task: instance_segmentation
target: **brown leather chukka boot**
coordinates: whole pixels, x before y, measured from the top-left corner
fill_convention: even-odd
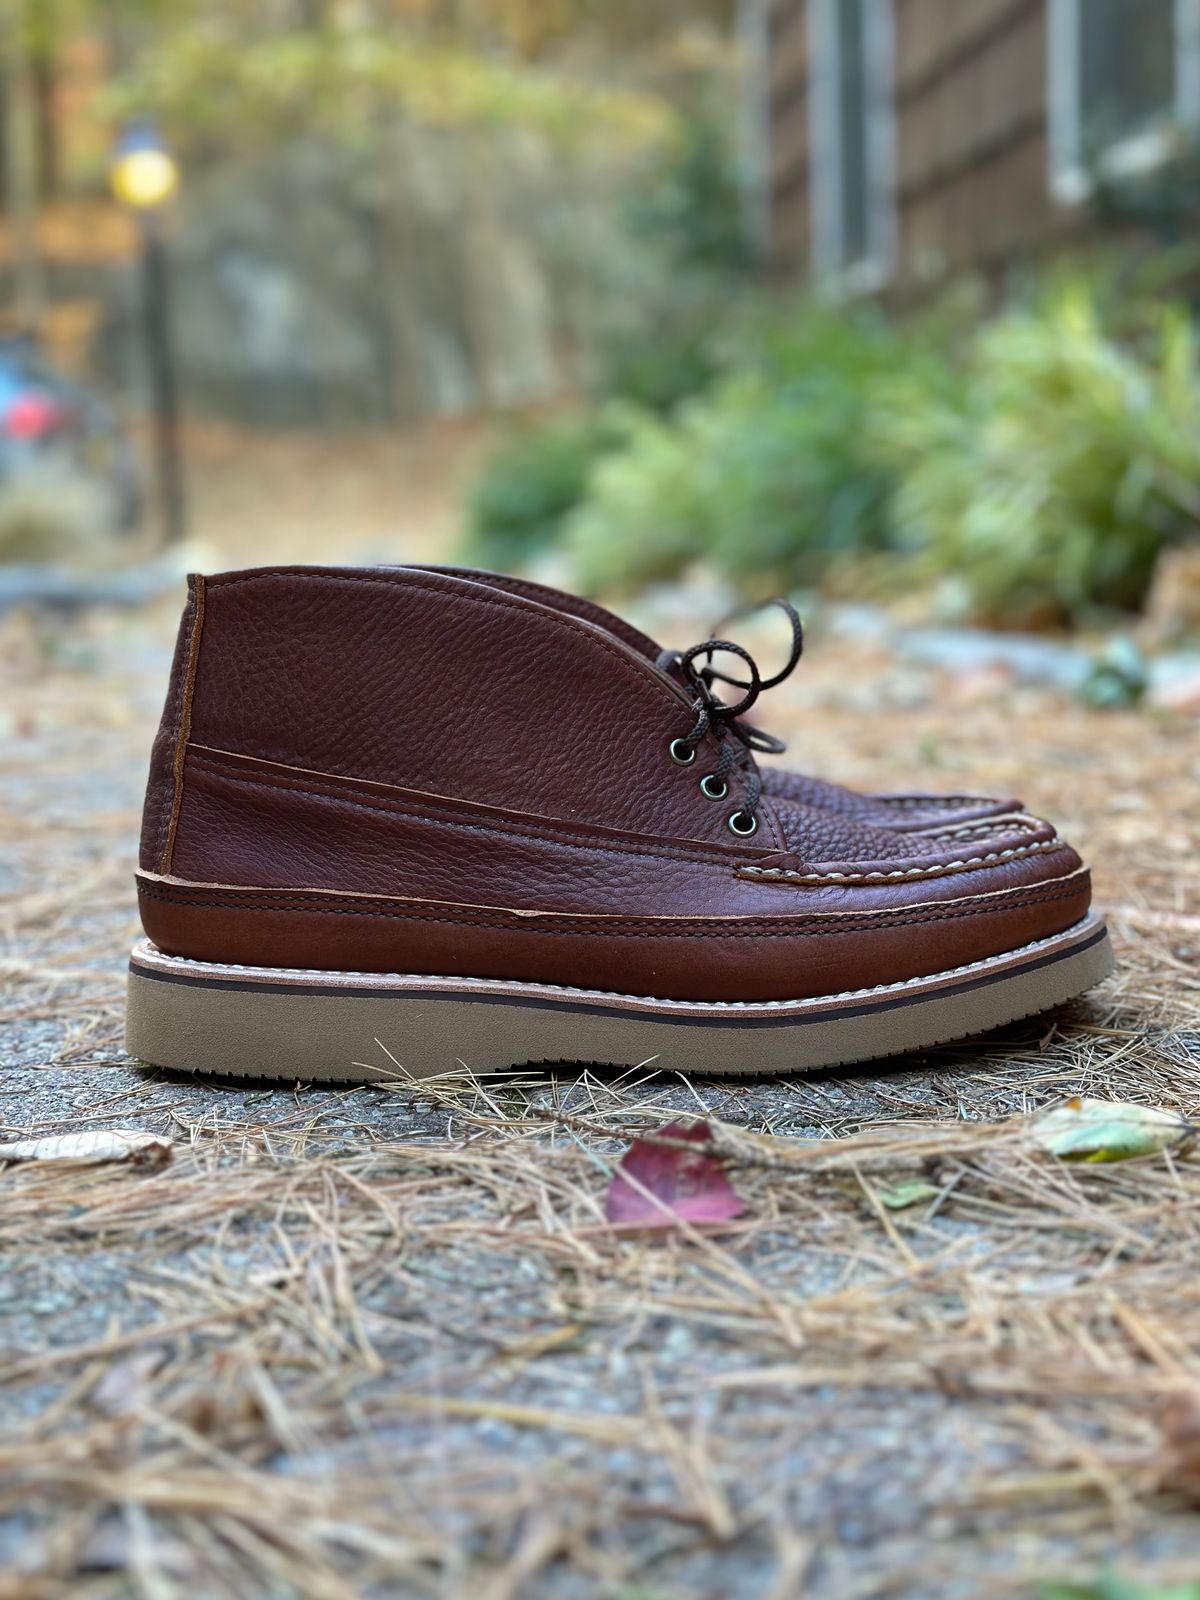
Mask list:
[[[925,831],[1020,812],[1023,804],[1017,799],[965,794],[945,794],[923,791],[865,794],[813,776],[767,764],[760,770],[765,793],[851,816],[872,825],[906,831]],[[673,652],[665,651],[653,639],[598,603],[526,579],[472,569],[434,566],[419,569],[460,577],[523,596],[592,622],[623,639],[631,647],[655,661],[669,660]],[[784,681],[800,659],[802,640],[798,616],[786,601],[778,600],[793,620],[793,649],[783,669],[762,687]]]
[[[755,763],[753,730],[740,722],[763,682],[748,652],[731,646],[748,688],[729,706],[713,694],[701,645],[665,667],[604,628],[523,595],[431,571],[287,568],[193,578],[150,774],[137,883],[146,939],[131,960],[128,1036],[132,1054],[165,1067],[297,1080],[494,1069],[557,1060],[740,1073],[803,1070],[912,1050],[1040,1011],[1082,991],[1111,970],[1107,934],[1090,906],[1088,871],[1048,824],[1022,814],[904,835],[765,791]]]

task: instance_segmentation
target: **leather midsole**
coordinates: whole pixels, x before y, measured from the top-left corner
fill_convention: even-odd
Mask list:
[[[541,982],[698,1001],[765,1001],[811,997],[917,978],[999,955],[1071,928],[1086,915],[1091,897],[1088,874],[1084,870],[1043,884],[874,912],[808,912],[794,916],[703,918],[555,914],[331,892],[199,884],[143,872],[137,880],[144,929],[160,951],[201,961],[279,968],[408,973]]]

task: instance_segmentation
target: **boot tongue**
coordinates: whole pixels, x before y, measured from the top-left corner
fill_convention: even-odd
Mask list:
[[[682,651],[670,648],[662,648],[655,659],[654,664],[670,682],[686,695],[690,703],[695,704],[698,689],[682,665]],[[719,694],[715,699],[720,700]]]
[[[655,665],[674,683],[682,687],[693,700],[698,692],[696,686],[683,665],[683,651],[668,647],[660,650],[655,658]],[[726,681],[716,677],[709,688],[719,701],[722,682]],[[735,685],[731,698],[736,699],[740,693],[744,691],[745,685]]]
[[[671,648],[662,648],[655,659],[655,666],[674,682],[688,689],[692,688],[681,665],[681,651]]]

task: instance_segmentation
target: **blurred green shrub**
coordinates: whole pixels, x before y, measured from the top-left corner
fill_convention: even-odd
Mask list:
[[[696,109],[679,127],[668,161],[664,162],[657,179],[634,190],[627,205],[627,224],[633,236],[661,250],[679,268],[731,281],[739,280],[754,264],[744,220],[742,192],[733,133],[725,107]]]
[[[1080,280],[1030,309],[1011,312],[981,327],[958,370],[938,385],[901,371],[877,387],[871,409],[871,446],[896,475],[892,515],[896,540],[913,558],[910,570],[916,580],[951,576],[964,588],[976,616],[1009,624],[1079,621],[1096,609],[1136,610],[1145,598],[1156,558],[1165,542],[1200,524],[1200,380],[1193,330],[1182,312],[1163,312],[1141,340],[1122,346],[1106,336],[1087,285]]]
[[[567,526],[567,549],[581,584],[587,588],[627,587],[673,574],[701,555],[712,559],[740,586],[751,591],[817,580],[836,559],[887,547],[890,474],[867,450],[867,415],[876,383],[906,360],[921,364],[902,336],[875,313],[847,315],[814,306],[786,321],[767,320],[751,334],[745,364],[667,421],[637,411],[625,414],[623,444],[596,468],[586,501]]]
[[[586,499],[564,525],[565,549],[577,584],[588,592],[633,588],[678,573],[710,540],[705,496],[711,482],[704,439],[707,410],[694,401],[675,424],[646,408],[615,407],[612,416],[620,444],[595,465]]]
[[[879,311],[815,305],[738,320],[739,360],[675,408],[610,402],[570,440],[555,436],[508,457],[473,512],[473,527],[520,525],[494,558],[505,562],[560,538],[579,586],[592,591],[625,589],[672,576],[698,558],[713,562],[744,592],[860,578],[869,586],[941,589],[969,616],[1010,627],[1085,621],[1103,612],[1137,610],[1145,600],[1156,560],[1167,543],[1200,532],[1200,356],[1188,316],[1155,300],[1119,307],[1120,338],[1110,332],[1092,279],[1055,280],[1021,307],[967,323],[950,308],[905,328],[890,324]]]
[[[642,299],[637,318],[602,331],[596,341],[593,391],[598,404],[617,399],[665,415],[710,387],[729,365],[726,292],[706,281],[683,280],[670,295],[663,286]],[[653,327],[647,326],[652,302],[661,294],[661,305]]]
[[[566,517],[583,499],[594,462],[613,437],[597,418],[557,420],[516,430],[490,455],[470,492],[466,510],[464,560],[501,571],[523,566],[560,539]]]
[[[733,361],[753,263],[746,236],[736,159],[727,115],[699,109],[682,121],[658,170],[632,190],[622,210],[625,247],[597,263],[596,301],[601,308],[591,339],[592,391],[599,404],[616,399],[666,413],[705,390]]]

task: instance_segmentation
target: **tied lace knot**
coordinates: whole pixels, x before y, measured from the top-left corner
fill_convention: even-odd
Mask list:
[[[791,674],[803,653],[803,624],[793,605],[781,596],[763,604],[782,610],[791,625],[791,648],[783,668],[772,676],[764,679],[751,653],[733,640],[713,637],[686,650],[663,652],[659,665],[677,669],[695,694],[692,707],[696,719],[688,733],[673,742],[672,752],[684,765],[694,759],[698,745],[711,732],[719,743],[719,757],[713,772],[700,781],[703,793],[716,800],[728,793],[728,778],[735,768],[746,770],[746,797],[742,807],[728,818],[729,829],[738,837],[750,837],[758,830],[757,810],[762,797],[762,780],[753,761],[753,753],[780,754],[785,748],[783,741],[741,720],[763,691],[775,687]],[[746,666],[748,676],[742,679],[719,671],[713,661],[718,652],[734,656]],[[721,700],[712,688],[718,682],[741,691],[741,698],[731,705]],[[718,623],[718,632],[739,618],[764,608],[752,605]]]

